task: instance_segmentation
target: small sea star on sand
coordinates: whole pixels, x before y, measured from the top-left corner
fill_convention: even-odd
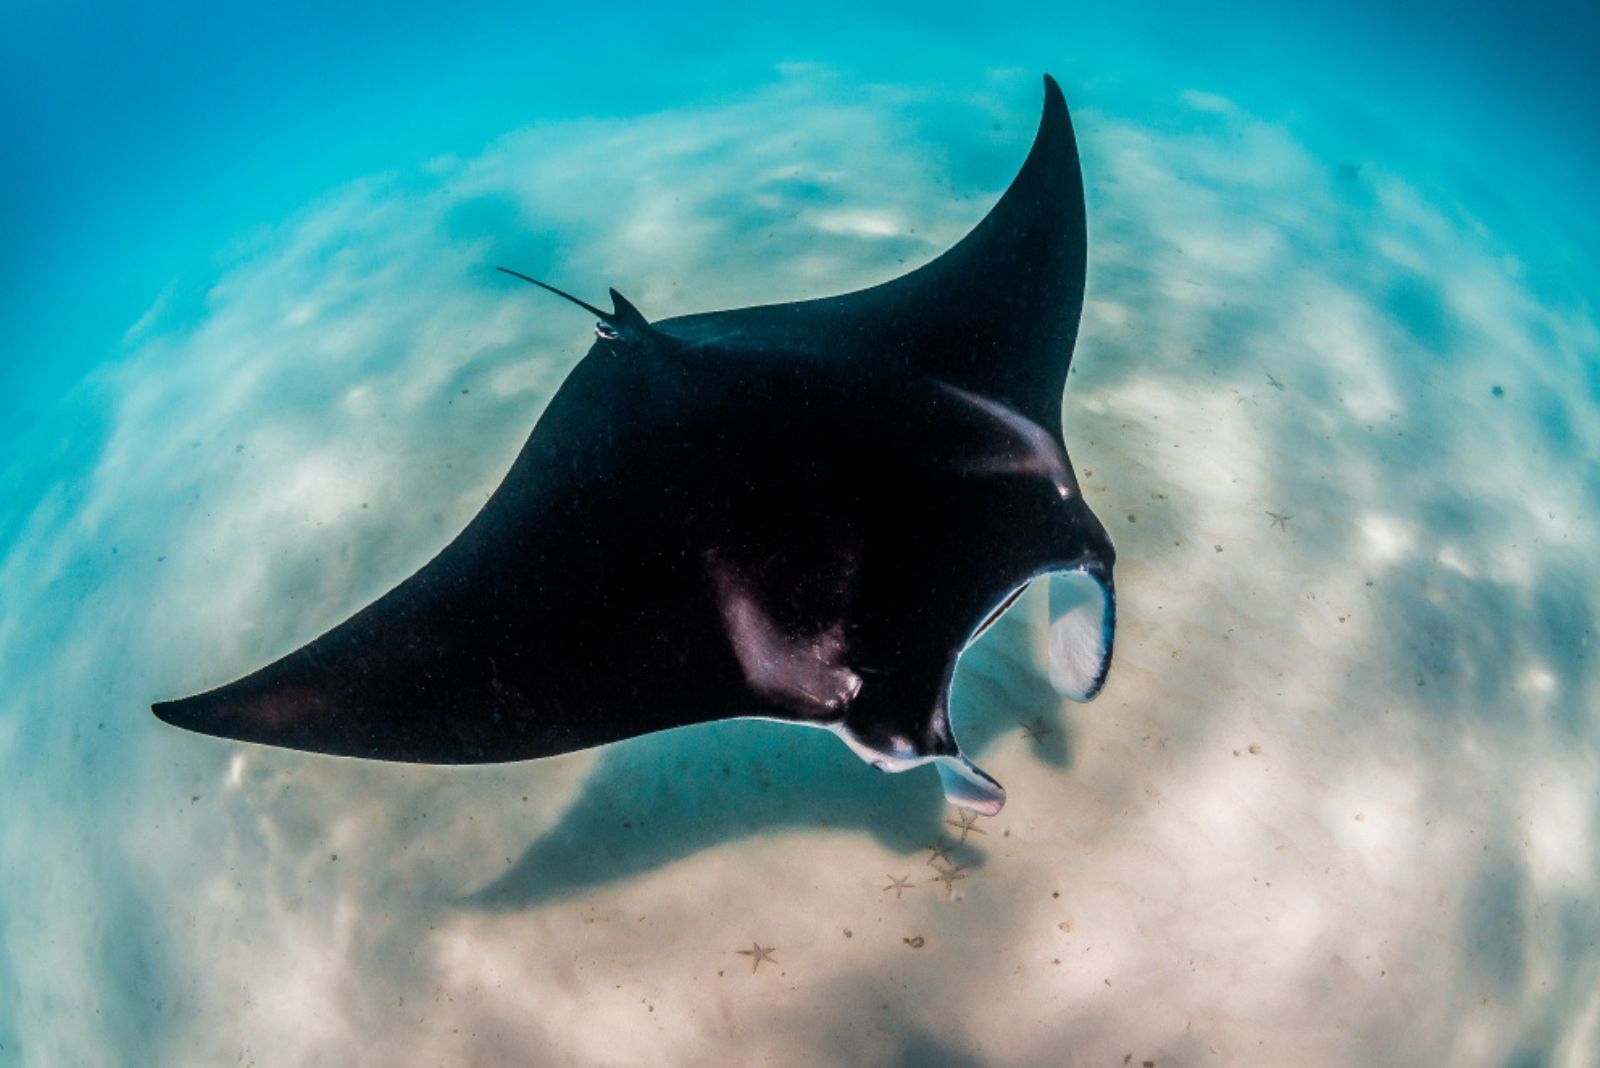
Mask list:
[[[1267,373],[1266,376],[1267,383],[1273,388],[1279,391],[1286,391],[1286,386],[1277,380],[1271,373]]]
[[[960,866],[953,866],[948,868],[937,868],[938,874],[929,882],[942,882],[946,887],[948,894],[953,895],[953,883],[967,876],[967,869]]]
[[[1023,725],[1021,729],[1027,738],[1034,741],[1039,741],[1045,736],[1055,732],[1045,721],[1042,717],[1035,717],[1031,722]]]
[[[752,971],[756,971],[762,962],[769,961],[776,964],[776,960],[772,955],[777,947],[762,947],[754,941],[750,950],[740,950],[735,952],[752,958]]]
[[[940,840],[927,847],[931,854],[927,861],[928,864],[937,866],[937,862],[941,860],[948,862],[950,861],[949,850],[948,846]]]
[[[898,878],[891,875],[886,877],[891,880],[890,884],[882,888],[885,891],[894,890],[896,894],[896,898],[899,899],[905,889],[909,889],[912,885],[909,876]]]
[[[955,828],[960,831],[960,842],[964,843],[969,833],[986,834],[981,828],[976,826],[976,821],[979,817],[975,812],[964,811],[958,814],[958,820],[947,820],[946,824]]]
[[[1271,524],[1268,526],[1275,526],[1287,531],[1286,523],[1294,517],[1287,514],[1280,514],[1269,510],[1265,513],[1271,517]]]

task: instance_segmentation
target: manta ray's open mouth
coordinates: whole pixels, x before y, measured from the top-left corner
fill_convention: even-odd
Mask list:
[[[1048,574],[1048,677],[1056,693],[1079,703],[1093,699],[1104,685],[1110,666],[1115,626],[1115,598],[1112,583],[1098,568],[1080,568]],[[1007,795],[1000,784],[959,751],[954,755],[934,757],[946,798],[951,803],[989,817],[999,813]],[[994,615],[1000,614],[1017,599],[1014,593]]]
[[[1046,573],[1048,606],[1047,652],[1049,681],[1057,694],[1077,702],[1093,700],[1105,683],[1111,662],[1115,625],[1115,595],[1108,565],[1092,562],[1081,566]],[[824,724],[865,761],[881,771],[896,773],[931,764],[937,769],[945,797],[952,804],[988,817],[998,814],[1007,799],[1004,787],[962,752],[949,718],[947,685],[944,699],[934,712],[928,735],[943,740],[937,747],[913,745],[908,738],[894,738],[887,744],[871,744],[842,721]],[[1019,599],[1025,585],[1006,597],[978,628],[979,633]]]

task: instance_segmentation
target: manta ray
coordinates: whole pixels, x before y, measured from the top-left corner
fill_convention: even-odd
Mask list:
[[[1105,683],[1114,634],[1113,544],[1084,498],[1062,438],[1062,402],[1085,293],[1087,235],[1084,191],[1075,137],[1060,87],[1046,74],[1043,115],[1023,167],[984,219],[947,252],[902,276],[846,295],[649,320],[613,288],[609,313],[513,270],[595,315],[595,342],[554,395],[498,488],[462,532],[416,573],[321,637],[235,682],[152,708],[167,723],[218,737],[349,757],[450,765],[529,760],[713,720],[748,716],[826,728],[876,768],[894,772],[934,763],[951,802],[986,815],[1000,811],[1005,791],[963,755],[950,723],[950,689],[959,654],[1034,581],[1049,576],[1049,678],[1063,696],[1089,701]]]

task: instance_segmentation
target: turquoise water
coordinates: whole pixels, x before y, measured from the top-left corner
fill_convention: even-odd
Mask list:
[[[289,6],[229,17],[181,4],[137,11],[13,6],[0,18],[0,112],[13,150],[0,187],[17,209],[0,243],[0,421],[10,442],[0,472],[0,1064],[772,1062],[776,1063],[1593,1064],[1600,1060],[1595,679],[1588,655],[1596,611],[1600,235],[1587,202],[1600,170],[1599,18],[1575,4],[1526,13],[1438,3],[1396,15],[1375,4],[1294,17],[1269,8],[1022,9],[809,7],[799,12],[357,8],[337,18]],[[510,768],[437,769],[358,764],[179,735],[148,715],[149,702],[230,679],[322,632],[420,565],[473,516],[589,338],[588,320],[493,273],[504,262],[595,300],[614,284],[652,317],[840,292],[891,277],[949,247],[1003,191],[1032,138],[1044,70],[1064,86],[1089,185],[1090,289],[1065,414],[1068,447],[1120,550],[1118,662],[1095,704],[1061,704],[1045,682],[1041,602],[1027,597],[961,661],[955,712],[965,746],[1010,789],[1008,807],[961,843],[931,771],[881,776],[823,734],[737,721]],[[943,836],[967,878],[935,884],[926,847]],[[775,944],[775,964],[737,952]]]

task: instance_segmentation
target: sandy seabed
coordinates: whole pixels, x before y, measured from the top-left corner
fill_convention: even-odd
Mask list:
[[[1036,76],[1003,73],[976,99],[880,88],[862,97],[802,76],[748,101],[628,122],[553,124],[506,138],[483,154],[341,189],[240,251],[191,318],[156,305],[95,383],[108,425],[91,475],[53,491],[0,562],[1,701],[0,1056],[34,1064],[911,1064],[1593,1065],[1600,1057],[1596,677],[1587,659],[1596,610],[1597,334],[1589,307],[1499,228],[1392,160],[1340,156],[1214,93],[1172,93],[1154,126],[1069,87],[1089,182],[1092,277],[1064,418],[1074,463],[1118,547],[1119,630],[1110,684],[1093,705],[1062,704],[1044,679],[1042,599],[1030,593],[962,659],[954,713],[965,748],[1009,790],[1005,810],[962,829],[930,769],[885,777],[826,735],[762,722],[726,722],[534,764],[468,770],[383,766],[221,743],[164,728],[146,704],[228,680],[316,635],[421,564],[474,514],[587,339],[568,308],[495,285],[488,266],[505,260],[588,293],[614,282],[651,316],[838,292],[890,276],[939,252],[981,216],[1026,150]]]

